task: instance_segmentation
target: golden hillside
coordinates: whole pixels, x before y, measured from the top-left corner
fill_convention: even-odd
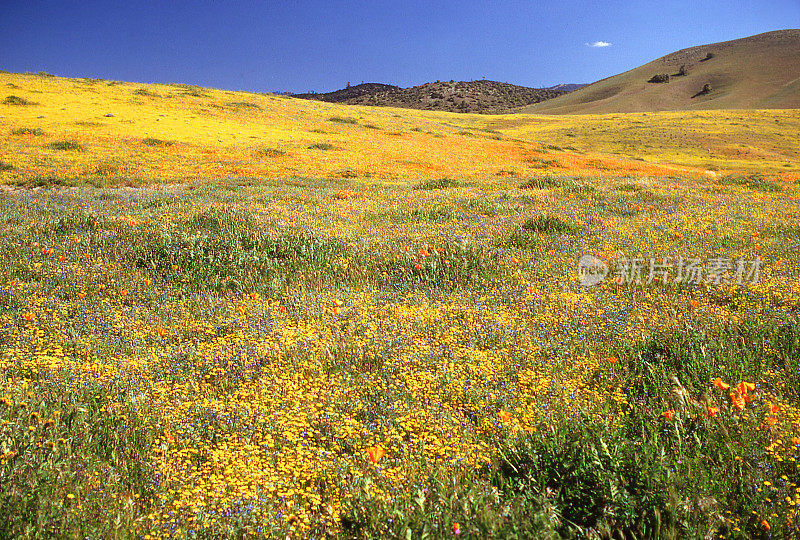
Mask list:
[[[500,178],[549,175],[586,176],[698,175],[707,169],[795,174],[800,168],[797,139],[800,121],[795,111],[761,111],[710,116],[697,113],[676,117],[601,116],[463,115],[453,113],[339,105],[264,94],[236,92],[183,85],[138,84],[94,79],[70,79],[40,74],[0,74],[0,183],[12,185],[136,185],[228,179],[254,184],[266,179],[329,178],[354,178],[393,183],[445,177],[495,182]],[[755,121],[760,127],[755,134],[750,127]]]

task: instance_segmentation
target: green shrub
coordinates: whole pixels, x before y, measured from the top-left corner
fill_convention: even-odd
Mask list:
[[[147,137],[141,141],[143,145],[154,146],[171,146],[176,143],[172,141],[167,141],[151,137]]]
[[[558,233],[573,234],[577,231],[577,227],[564,221],[558,217],[546,215],[541,215],[536,217],[527,219],[521,226],[521,229],[528,232],[545,233]]]
[[[21,97],[13,95],[9,95],[4,99],[2,103],[7,105],[28,106],[37,105],[37,103],[33,102]]]
[[[652,77],[647,81],[650,83],[668,83],[670,79],[670,75],[665,73],[661,74],[657,74]]]
[[[45,133],[39,128],[29,128],[19,128],[12,130],[11,135],[42,135]]]
[[[442,178],[438,179],[432,179],[426,180],[417,185],[414,189],[421,190],[431,190],[455,188],[460,187],[461,184],[456,180],[448,178]]]
[[[139,96],[150,97],[161,97],[160,95],[145,88],[139,88],[132,93]]]
[[[84,151],[85,147],[81,144],[75,141],[71,140],[61,140],[63,141],[58,141],[48,144],[47,147],[55,150],[66,151]]]
[[[250,102],[238,101],[233,101],[229,102],[225,102],[225,106],[235,109],[244,109],[259,110],[262,108],[258,104]]]
[[[328,143],[315,143],[308,146],[309,149],[315,149],[325,151],[332,150],[336,147],[332,144]]]
[[[358,120],[353,118],[350,118],[334,116],[328,119],[330,122],[341,123],[356,125],[358,124]]]

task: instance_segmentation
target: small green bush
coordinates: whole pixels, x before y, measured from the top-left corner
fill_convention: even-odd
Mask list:
[[[573,234],[577,231],[577,227],[555,216],[541,215],[527,220],[520,226],[523,231],[545,233],[560,233]]]
[[[37,103],[33,102],[21,97],[13,95],[9,95],[4,99],[2,103],[7,105],[28,106],[37,105]]]
[[[260,110],[261,108],[259,105],[251,102],[237,101],[230,102],[225,102],[225,106],[235,109],[247,109]]]
[[[142,140],[142,144],[150,146],[171,146],[175,143],[171,141],[167,141],[155,138],[148,137]]]
[[[334,116],[329,118],[329,122],[342,123],[356,125],[358,124],[358,120],[351,118],[350,118]]]
[[[11,135],[42,135],[45,133],[39,128],[18,128],[11,131]]]
[[[311,149],[315,149],[325,151],[332,150],[336,147],[335,146],[329,143],[314,143],[316,144],[309,145],[308,148]]]
[[[140,88],[132,92],[136,95],[147,97],[161,97],[160,95],[154,92],[148,90],[144,88]]]
[[[560,178],[552,176],[543,176],[541,177],[532,177],[525,180],[519,187],[521,189],[547,189],[565,186],[565,181]]]
[[[75,141],[71,140],[61,140],[63,141],[58,141],[48,144],[47,147],[55,150],[66,151],[84,151],[85,147],[81,144]]]
[[[668,83],[670,79],[670,75],[665,73],[661,74],[657,74],[652,77],[648,81],[648,82],[653,83]]]
[[[421,190],[427,190],[444,189],[455,188],[460,187],[461,184],[456,180],[448,178],[441,178],[439,179],[432,179],[426,180],[417,185],[414,189]]]

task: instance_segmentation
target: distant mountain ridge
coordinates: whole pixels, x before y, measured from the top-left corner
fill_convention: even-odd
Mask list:
[[[788,29],[764,33],[744,38],[682,49],[620,74],[596,82],[554,99],[524,107],[521,112],[540,114],[595,114],[675,110],[800,108],[800,29]]]
[[[556,97],[583,85],[564,84],[549,88],[533,88],[488,80],[464,81],[452,81],[433,82],[407,88],[377,83],[364,83],[328,93],[314,93],[292,94],[292,97],[358,105],[381,106],[457,112],[482,113],[500,113]]]

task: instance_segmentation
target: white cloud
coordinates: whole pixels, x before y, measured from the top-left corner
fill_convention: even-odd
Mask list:
[[[611,43],[603,41],[596,41],[592,43],[586,43],[586,45],[592,47],[597,48],[608,47],[612,45]]]

